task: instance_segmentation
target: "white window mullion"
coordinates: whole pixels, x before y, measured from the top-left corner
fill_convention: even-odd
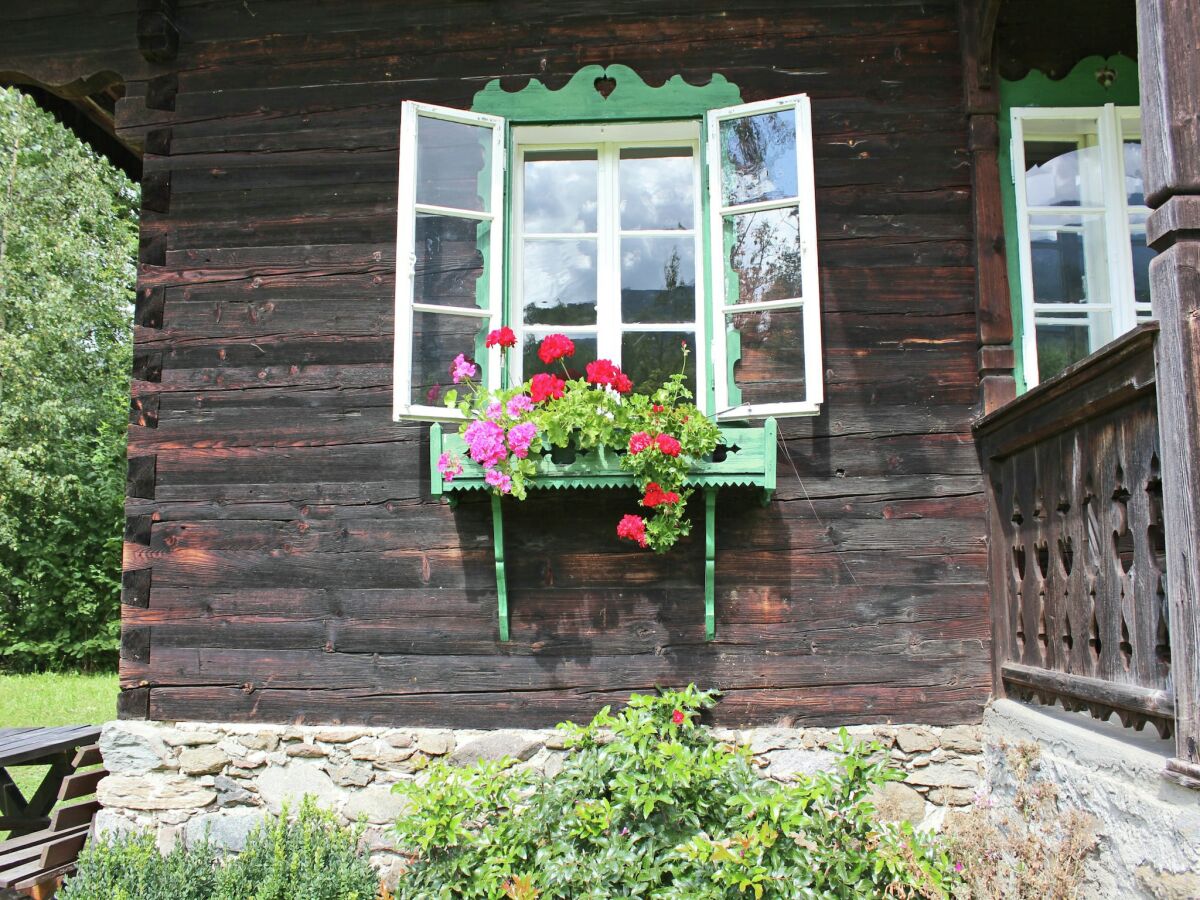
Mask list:
[[[620,290],[621,286],[619,209],[618,204],[619,183],[617,158],[620,152],[615,144],[607,143],[599,146],[598,211],[598,239],[597,254],[598,266],[597,305],[597,358],[608,359],[620,366],[621,336]]]
[[[1100,140],[1104,171],[1105,222],[1110,270],[1110,301],[1113,306],[1113,327],[1114,337],[1130,330],[1137,325],[1134,303],[1134,281],[1132,259],[1129,240],[1129,218],[1127,208],[1124,176],[1123,143],[1120,120],[1115,105],[1105,104],[1100,121]]]
[[[1027,201],[1025,147],[1023,119],[1015,108],[1011,113],[1011,175],[1014,185],[1019,251],[1019,274],[1021,285],[1022,307],[1022,357],[1026,383],[1030,386],[1038,384],[1040,379],[1039,375],[1036,342],[1036,315],[1035,311],[1031,253],[1030,213]]]

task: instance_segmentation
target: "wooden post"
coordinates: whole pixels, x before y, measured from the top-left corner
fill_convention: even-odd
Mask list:
[[[999,98],[994,86],[992,52],[1000,0],[964,0],[960,8],[960,28],[962,48],[964,87],[964,108],[967,119],[967,147],[971,158],[977,319],[979,349],[978,368],[981,407],[984,414],[994,411],[1015,397],[1012,309],[1007,275],[998,147]]]
[[[1176,701],[1176,757],[1168,763],[1167,775],[1189,786],[1200,787],[1200,9],[1194,0],[1137,0],[1137,9],[1146,204],[1155,209],[1147,225],[1148,243],[1160,253],[1150,264],[1151,298],[1161,329],[1157,355],[1157,377],[1163,475],[1167,590],[1170,606],[1171,669]]]
[[[499,632],[500,641],[506,643],[509,639],[509,620],[504,550],[504,539],[501,498],[492,491],[491,500],[493,522]]]

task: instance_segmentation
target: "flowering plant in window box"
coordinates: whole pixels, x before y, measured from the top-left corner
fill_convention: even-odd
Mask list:
[[[631,379],[609,360],[600,359],[587,363],[584,377],[572,378],[564,360],[575,355],[575,344],[564,334],[551,334],[542,341],[537,354],[545,365],[561,364],[564,377],[544,372],[509,390],[487,391],[476,383],[477,365],[460,353],[450,365],[450,375],[459,387],[446,392],[445,405],[458,408],[466,419],[459,431],[471,460],[484,468],[486,482],[494,493],[524,499],[538,472],[537,458],[560,447],[586,451],[604,447],[620,455],[621,467],[632,474],[641,494],[639,513],[626,514],[617,525],[617,536],[662,553],[691,531],[685,507],[692,492],[685,484],[692,461],[712,454],[721,437],[720,429],[694,405],[682,369],[650,394],[634,392]],[[462,459],[450,451],[440,454],[436,467],[446,483],[463,472]],[[516,335],[506,326],[487,335],[486,346],[499,346],[503,354],[516,345]],[[688,351],[685,343],[681,348],[685,363]]]

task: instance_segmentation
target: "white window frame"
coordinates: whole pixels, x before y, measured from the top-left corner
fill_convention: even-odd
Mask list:
[[[527,332],[597,336],[597,356],[621,365],[621,340],[626,333],[677,333],[689,330],[692,334],[697,377],[696,404],[701,411],[708,414],[705,385],[710,337],[705,319],[705,268],[700,126],[699,120],[675,120],[651,123],[614,123],[590,125],[513,126],[511,137],[513,160],[510,269],[508,320],[518,337],[518,347],[524,347]],[[555,150],[594,150],[597,154],[598,184],[596,233],[536,234],[537,240],[595,238],[597,247],[596,325],[562,326],[526,325],[523,314],[524,230],[524,154]],[[620,243],[623,237],[673,237],[683,235],[692,237],[695,281],[693,318],[686,322],[658,323],[622,323]],[[689,150],[692,157],[693,224],[691,230],[625,230],[620,227],[619,159],[621,150],[636,147]],[[509,360],[509,384],[518,384],[524,379],[522,355]]]
[[[808,95],[799,94],[709,111],[703,118],[642,122],[514,127],[511,141],[507,121],[500,117],[410,101],[403,103],[400,134],[393,418],[456,422],[464,418],[458,410],[412,402],[413,317],[416,312],[471,317],[484,321],[490,330],[510,323],[523,345],[525,328],[520,304],[520,221],[516,221],[511,242],[506,238],[506,224],[521,215],[520,174],[513,179],[512,196],[507,196],[510,147],[518,174],[522,149],[610,145],[601,188],[619,197],[616,160],[621,146],[691,147],[693,160],[696,314],[692,323],[621,323],[619,250],[622,233],[618,222],[598,222],[598,312],[596,326],[568,326],[549,329],[566,333],[596,331],[598,356],[619,362],[622,333],[694,331],[698,408],[720,421],[818,414],[824,398],[811,115]],[[793,207],[797,209],[801,260],[801,297],[740,304],[727,298],[723,216]],[[805,397],[790,402],[730,404],[734,378],[728,367],[727,336],[730,314],[801,310]],[[723,206],[719,125],[724,121],[791,108],[795,111],[797,198]],[[415,218],[421,213],[452,216],[490,223],[485,274],[487,307],[453,307],[415,302]],[[419,121],[430,118],[491,128],[491,184],[487,211],[462,210],[416,203],[416,185]],[[482,360],[484,388],[499,390],[503,377],[499,348],[491,348]],[[509,379],[518,384],[521,374],[521,354],[515,354]],[[666,231],[629,232],[653,236]],[[715,398],[715,409],[708,409],[710,395]]]
[[[819,414],[823,398],[823,371],[817,251],[817,233],[812,148],[811,111],[808,95],[801,94],[708,111],[706,117],[710,236],[713,293],[712,352],[718,419],[739,419],[772,416],[802,416]],[[732,405],[729,392],[733,377],[728,368],[726,337],[729,314],[798,308],[802,310],[803,336],[803,357],[806,397],[801,401]],[[725,215],[791,208],[798,208],[801,249],[801,297],[738,305],[727,296],[723,223]],[[724,205],[720,144],[720,125],[724,121],[793,108],[796,126],[797,198],[730,205]]]
[[[1040,382],[1036,334],[1038,322],[1056,324],[1053,313],[1099,313],[1110,315],[1113,339],[1125,333],[1150,315],[1149,305],[1136,303],[1130,237],[1137,232],[1130,225],[1131,214],[1149,215],[1149,207],[1128,206],[1125,185],[1123,142],[1129,132],[1140,134],[1140,127],[1128,128],[1129,122],[1140,123],[1140,108],[1109,104],[1099,107],[1023,107],[1011,109],[1011,158],[1017,221],[1018,255],[1022,302],[1022,354],[1026,384],[1031,388]],[[1034,296],[1031,215],[1063,216],[1067,211],[1081,216],[1101,215],[1104,223],[1104,246],[1108,276],[1105,302],[1073,303],[1037,303]],[[1027,194],[1025,153],[1026,123],[1064,120],[1061,136],[1044,129],[1028,136],[1030,140],[1046,139],[1077,140],[1079,132],[1070,128],[1069,121],[1083,119],[1096,121],[1096,143],[1100,157],[1101,204],[1097,206],[1053,207],[1029,207]],[[1084,320],[1063,318],[1058,323],[1078,325]],[[1089,296],[1095,286],[1089,285]]]
[[[458,409],[412,403],[411,373],[414,312],[419,312],[486,319],[490,330],[501,326],[503,311],[505,142],[505,120],[499,117],[405,100],[402,107],[400,135],[395,315],[393,418],[429,421],[457,421],[465,418]],[[456,307],[418,303],[414,301],[416,253],[414,248],[416,217],[422,213],[457,217],[490,224],[486,267],[488,307]],[[470,211],[417,203],[416,188],[419,122],[422,117],[485,127],[492,129],[490,195],[487,211]],[[498,348],[492,348],[481,362],[485,386],[492,391],[500,386],[500,356]]]

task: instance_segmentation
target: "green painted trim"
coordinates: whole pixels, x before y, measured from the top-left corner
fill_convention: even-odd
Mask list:
[[[504,537],[501,500],[499,496],[492,494],[491,499],[491,506],[493,523],[498,612],[499,638],[501,642],[507,642],[510,638],[504,548]]]
[[[440,423],[433,423],[430,427],[430,447],[429,460],[431,484],[431,495],[440,498],[443,494],[443,480],[437,466],[437,461],[442,452],[442,427]]]
[[[704,585],[705,609],[705,640],[713,640],[715,636],[715,515],[717,488],[706,488],[704,492],[705,500],[705,562]]]
[[[1015,190],[1013,179],[1011,144],[1012,140],[1011,109],[1025,107],[1093,107],[1112,103],[1118,106],[1140,106],[1137,62],[1122,55],[1107,58],[1092,55],[1080,61],[1065,78],[1055,82],[1036,69],[1019,81],[999,80],[999,163],[1006,246],[1010,250],[1006,256],[1014,328],[1015,374],[1018,394],[1026,391],[1023,354],[1023,300],[1020,273]],[[1108,88],[1102,87],[1095,74],[1107,65],[1116,75]]]
[[[702,121],[700,138],[698,142],[700,174],[700,219],[696,224],[701,231],[702,273],[699,277],[703,282],[703,304],[702,321],[699,328],[704,337],[705,357],[705,380],[703,388],[697,384],[697,394],[703,389],[704,407],[711,418],[717,413],[713,356],[713,348],[716,337],[723,329],[723,322],[720,329],[714,321],[714,289],[711,260],[715,259],[711,241],[710,216],[711,208],[708,181],[707,131]]]
[[[658,88],[647,85],[633,69],[617,63],[609,66],[591,65],[578,70],[562,88],[553,91],[537,79],[531,79],[522,90],[511,92],[504,90],[499,79],[494,79],[475,95],[471,110],[501,116],[516,123],[584,122],[622,120],[661,120],[697,117],[712,109],[740,104],[742,100],[739,88],[715,72],[706,85],[691,85],[679,75],[674,75]],[[615,87],[607,98],[600,94],[594,83],[603,77],[616,81]]]

